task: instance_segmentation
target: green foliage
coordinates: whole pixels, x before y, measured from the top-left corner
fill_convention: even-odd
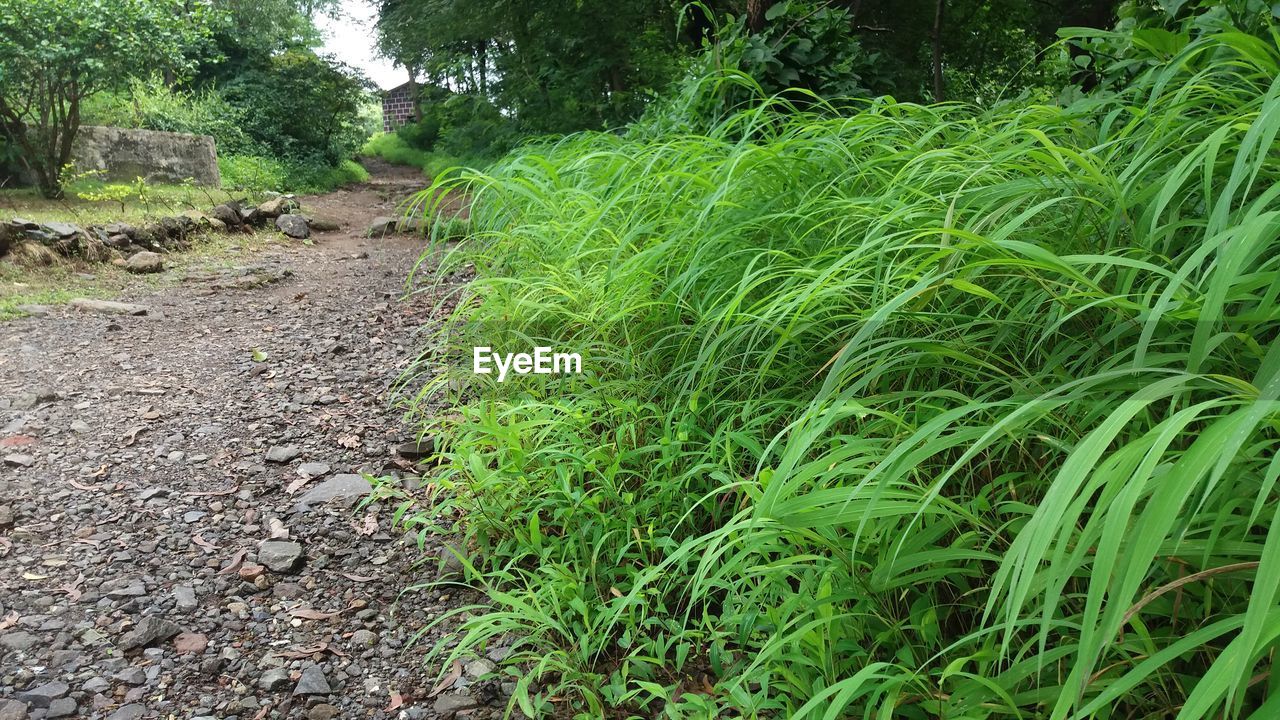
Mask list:
[[[347,184],[368,181],[369,173],[356,162],[348,159],[332,165],[321,162],[289,162],[270,157],[238,155],[221,155],[218,159],[220,174],[224,188],[255,193],[270,191],[279,192],[322,193]]]
[[[369,87],[367,81],[353,69],[339,62],[302,51],[290,51],[272,57],[268,67],[247,69],[224,85],[223,92],[230,103],[244,109],[243,126],[245,132],[275,156],[285,158],[304,158],[315,156],[330,164],[350,157],[366,138],[360,115]]]
[[[1276,34],[1212,33],[1192,40],[1121,90],[1065,107],[1012,103],[988,110],[873,101],[852,117],[807,113],[780,102],[730,116],[708,134],[583,134],[522,149],[489,171],[444,178],[418,201],[428,215],[449,189],[470,192],[472,233],[440,271],[474,267],[477,276],[442,332],[456,354],[441,368],[422,364],[424,411],[456,380],[471,384],[470,347],[522,352],[539,345],[583,353],[586,375],[487,382],[460,414],[427,420],[444,441],[439,485],[453,499],[420,512],[414,522],[461,522],[478,564],[467,571],[489,594],[483,607],[467,608],[458,637],[437,646],[436,668],[510,634],[516,641],[502,671],[518,684],[513,702],[528,716],[657,716],[935,719],[1272,718],[1280,707],[1272,663],[1280,633],[1280,453],[1280,122],[1280,44]]]
[[[168,87],[160,76],[153,76],[148,79],[134,79],[124,91],[101,94],[82,109],[85,124],[92,124],[208,135],[214,137],[219,154],[251,154],[263,152],[262,144],[244,131],[251,109],[232,104],[220,93],[212,88],[185,91]]]
[[[382,158],[391,164],[404,165],[420,168],[427,177],[435,177],[450,167],[461,165],[482,165],[486,161],[482,158],[471,158],[463,159],[438,151],[424,151],[411,146],[397,133],[377,133],[362,147],[361,154]]]
[[[61,195],[57,172],[71,160],[71,145],[80,121],[81,101],[97,93],[122,86],[130,79],[162,68],[176,74],[191,69],[187,54],[207,32],[200,6],[190,9],[180,0],[7,0],[0,5],[0,121],[10,139],[21,149],[24,164],[38,176],[42,191],[51,198]]]

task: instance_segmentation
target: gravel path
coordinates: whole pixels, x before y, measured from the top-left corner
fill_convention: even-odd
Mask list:
[[[438,635],[413,643],[414,632],[469,598],[445,587],[399,595],[407,586],[437,579],[439,538],[428,538],[427,558],[391,526],[391,503],[358,507],[369,486],[359,473],[383,476],[413,492],[413,464],[391,450],[414,436],[389,403],[389,386],[421,349],[419,332],[434,314],[432,293],[400,303],[406,274],[421,250],[421,238],[403,236],[369,241],[359,236],[373,216],[390,212],[415,181],[383,169],[374,183],[303,200],[303,210],[344,218],[347,229],[316,235],[314,245],[283,245],[224,266],[186,271],[186,280],[160,291],[144,290],[122,299],[148,308],[146,316],[108,315],[68,307],[0,326],[0,718],[370,718],[501,717],[501,691],[495,680],[477,681],[490,664],[473,661],[449,687],[431,694],[440,667],[423,667],[423,657]]]

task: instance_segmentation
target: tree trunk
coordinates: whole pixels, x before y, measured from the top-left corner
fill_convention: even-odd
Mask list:
[[[748,28],[752,34],[757,34],[764,30],[766,22],[765,16],[770,7],[773,3],[773,0],[747,0],[747,14]]]
[[[934,21],[931,35],[932,49],[933,92],[935,102],[944,102],[944,90],[942,55],[942,28],[944,13],[945,0],[936,0]]]

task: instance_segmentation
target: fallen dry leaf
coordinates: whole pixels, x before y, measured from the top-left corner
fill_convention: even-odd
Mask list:
[[[0,439],[0,447],[7,448],[12,448],[25,446],[33,444],[37,442],[35,437],[24,435],[17,435]]]
[[[326,643],[321,642],[318,645],[304,648],[296,648],[286,651],[271,653],[271,654],[288,659],[301,659],[323,654],[329,653],[342,658],[349,657],[346,653],[330,646]]]
[[[460,661],[455,660],[452,668],[431,691],[427,697],[434,697],[450,686],[460,678],[463,671],[463,667]]]
[[[364,576],[351,573],[345,573],[339,573],[344,577],[355,582],[363,583],[372,581],[376,579],[376,576]]]
[[[211,553],[219,549],[219,546],[217,546],[204,539],[201,533],[198,533],[192,536],[192,542],[203,549],[207,553]]]
[[[123,438],[125,446],[132,446],[136,440],[138,434],[146,430],[146,426],[137,426],[127,431]]]
[[[28,572],[24,572],[22,577],[26,580],[31,581],[35,581],[47,579],[49,576],[45,575],[41,575],[34,573]]]
[[[384,712],[392,712],[402,707],[404,701],[403,696],[399,693],[394,691],[390,691],[390,700],[389,705],[385,708]]]
[[[232,557],[230,563],[219,570],[218,575],[224,575],[237,572],[248,552],[247,548],[242,548],[235,553]]]
[[[306,475],[302,475],[290,483],[285,490],[286,494],[291,495],[295,493],[310,482],[313,477]]]
[[[359,435],[353,434],[338,437],[337,444],[348,449],[356,449],[361,447],[361,440]]]
[[[371,512],[366,514],[361,525],[357,529],[357,534],[364,536],[374,535],[379,529],[376,512]]]
[[[334,618],[356,607],[354,603],[350,606],[334,611],[326,612],[307,607],[290,609],[289,613],[291,616],[309,620],[325,620]]]
[[[15,610],[10,612],[2,619],[0,619],[0,631],[2,631],[10,628],[16,626],[20,618],[20,614]]]

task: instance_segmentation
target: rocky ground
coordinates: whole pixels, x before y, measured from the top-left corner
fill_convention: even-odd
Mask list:
[[[392,385],[422,348],[440,287],[401,302],[406,276],[423,243],[411,234],[366,240],[362,232],[421,179],[377,168],[373,183],[303,200],[303,208],[347,220],[346,229],[314,234],[312,244],[282,244],[247,261],[183,270],[185,280],[158,291],[144,286],[122,300],[137,307],[54,307],[45,314],[0,325],[0,718],[396,718],[499,717],[505,704],[498,679],[481,679],[493,666],[485,657],[451,670],[439,684],[440,667],[422,661],[447,624],[414,641],[422,627],[474,598],[456,584],[400,593],[451,571],[443,539],[429,536],[424,554],[392,525],[390,501],[361,506],[370,488],[364,474],[386,478],[387,486],[414,492],[418,481],[411,448],[415,433],[392,403]]]

